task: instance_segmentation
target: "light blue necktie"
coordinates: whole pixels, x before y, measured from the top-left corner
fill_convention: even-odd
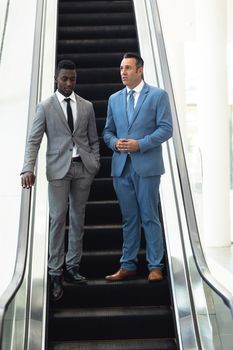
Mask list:
[[[127,113],[129,125],[131,122],[133,117],[134,109],[134,97],[133,95],[135,91],[134,90],[130,90],[128,93],[127,108]]]

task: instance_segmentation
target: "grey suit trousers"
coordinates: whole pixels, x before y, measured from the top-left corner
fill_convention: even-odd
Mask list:
[[[94,175],[89,173],[84,166],[82,162],[72,162],[69,171],[63,179],[49,181],[48,189],[50,213],[50,228],[48,269],[50,275],[61,275],[63,272],[64,261],[67,270],[74,267],[79,268],[82,253],[85,213],[85,209]],[[69,202],[69,221],[68,244],[68,250],[65,257],[65,251],[64,247],[66,218],[68,206]]]

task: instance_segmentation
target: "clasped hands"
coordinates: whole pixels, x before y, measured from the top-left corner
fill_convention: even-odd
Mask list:
[[[138,140],[131,139],[127,139],[123,138],[125,139],[118,139],[115,145],[116,149],[120,152],[126,152],[131,153],[140,151],[139,150],[139,145],[137,141]]]

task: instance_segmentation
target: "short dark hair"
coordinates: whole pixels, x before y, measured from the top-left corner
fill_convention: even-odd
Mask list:
[[[124,58],[134,58],[136,60],[136,64],[137,68],[143,67],[144,66],[144,62],[141,56],[137,54],[130,52],[126,52],[123,57]]]
[[[58,62],[56,70],[56,76],[58,75],[61,69],[63,69],[76,70],[76,66],[74,62],[70,60],[62,60]]]

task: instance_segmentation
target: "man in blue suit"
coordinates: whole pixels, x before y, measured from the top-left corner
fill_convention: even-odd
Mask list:
[[[120,71],[122,82],[126,87],[110,96],[108,104],[107,119],[103,134],[106,145],[113,150],[112,167],[113,184],[117,195],[123,218],[123,244],[120,268],[115,274],[104,277],[109,281],[118,281],[136,276],[137,264],[137,258],[140,247],[141,233],[141,223],[144,230],[146,242],[146,256],[149,273],[148,278],[150,282],[161,280],[163,276],[162,272],[163,244],[162,230],[158,210],[158,204],[160,177],[165,172],[162,155],[162,144],[172,136],[172,119],[169,101],[167,93],[162,89],[148,85],[143,79],[143,59],[139,56],[132,53],[125,53],[120,65]]]

